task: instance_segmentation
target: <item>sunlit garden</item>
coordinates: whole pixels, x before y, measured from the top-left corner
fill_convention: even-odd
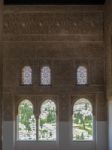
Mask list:
[[[39,119],[39,140],[45,140],[49,141],[52,140],[56,140],[56,108],[55,103],[50,100],[47,100],[42,104],[41,109],[41,113]]]
[[[27,100],[25,100],[20,103],[18,111],[18,115],[17,120],[18,118],[17,125],[17,134],[18,140],[36,140],[36,121],[35,117],[33,113],[33,107],[31,102]],[[43,140],[47,141],[56,140],[56,108],[55,103],[50,100],[46,100],[42,105],[41,107],[41,111],[38,122],[38,138],[39,140]]]
[[[18,140],[36,140],[36,122],[35,117],[33,113],[33,107],[31,102],[27,100],[25,100],[21,102],[18,109],[18,115],[17,119],[18,119],[17,123],[19,124],[17,124],[18,130],[17,128],[18,133],[17,134]]]
[[[40,114],[38,119],[37,122],[33,113],[33,106],[31,102],[27,100],[25,100],[21,102],[18,108],[17,125],[17,139],[20,140],[36,140],[38,137],[38,140],[43,141],[55,141],[56,139],[56,106],[54,102],[50,100],[47,100],[42,103],[40,110]],[[73,111],[72,122],[73,136],[73,140],[76,141],[88,141],[93,139],[93,120],[92,107],[91,103],[87,100],[83,98],[81,99],[80,99],[74,104]],[[36,132],[38,129],[38,134],[36,137]],[[38,125],[38,128],[35,127]]]
[[[75,104],[73,108],[73,140],[83,141],[84,140],[88,140],[88,141],[93,139],[93,122],[92,107],[89,101],[85,99],[82,99],[78,100]]]

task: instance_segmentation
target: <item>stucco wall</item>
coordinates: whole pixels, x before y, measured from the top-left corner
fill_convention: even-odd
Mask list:
[[[104,19],[105,24],[104,29],[105,29],[104,32],[105,42],[106,58],[106,67],[107,65],[106,69],[107,67],[106,72],[106,88],[108,103],[108,140],[109,150],[112,150],[112,143],[111,145],[112,141],[111,143],[112,135],[112,110],[111,112],[112,108],[112,62],[111,64],[112,60],[112,12],[111,14],[112,6],[112,2],[111,0],[107,0],[105,6],[105,16],[104,14],[105,18],[104,16],[105,21]]]
[[[107,113],[105,87],[105,75],[106,63],[105,59],[106,55],[105,51],[103,34],[104,22],[104,15],[103,6],[31,6],[5,6],[3,9],[3,28],[2,32],[3,52],[3,123],[3,150],[4,150],[39,149],[43,150],[45,149],[60,150],[75,149],[80,150],[84,149],[89,150],[107,150]],[[42,99],[47,97],[54,97],[57,103],[58,111],[58,134],[56,143],[30,142],[17,142],[15,135],[15,125],[17,110],[17,106],[20,100],[27,98],[33,102],[40,103]],[[80,97],[86,97],[92,101],[94,118],[94,140],[91,142],[72,142],[71,134],[71,116],[74,99],[78,99]],[[52,87],[46,87],[40,86],[39,81],[40,67],[45,64],[51,65],[52,73]],[[76,86],[76,69],[78,65],[86,65],[88,69],[88,86]],[[21,85],[21,70],[24,65],[30,65],[33,70],[33,85],[29,86],[25,86]],[[38,111],[36,111],[37,115],[38,117]]]

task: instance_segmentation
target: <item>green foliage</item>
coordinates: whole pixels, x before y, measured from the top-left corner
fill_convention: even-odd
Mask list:
[[[56,128],[55,126],[56,124],[56,110],[54,104],[54,102],[47,100],[49,101],[45,101],[43,105],[42,104],[41,112],[39,120],[39,138],[41,139],[48,140],[52,140],[54,137],[55,132],[54,134],[54,132]]]
[[[50,108],[50,105],[48,108],[48,113],[46,123],[55,123],[56,119],[56,115],[54,110]]]
[[[45,119],[41,118],[40,119],[40,125],[41,129],[43,126],[47,121],[46,117]]]
[[[26,130],[31,131],[31,122],[34,122],[34,119],[31,118],[33,114],[33,113],[32,109],[31,104],[30,104],[26,102],[24,102],[24,103],[20,105],[19,110],[19,122],[25,126]]]
[[[40,120],[40,124],[41,128],[42,128],[44,124],[51,124],[56,122],[56,114],[54,109],[50,109],[52,108],[48,105],[47,109],[46,107],[45,109],[46,113],[46,117],[45,118],[41,117]]]
[[[76,129],[75,132],[72,134],[74,135],[76,140],[83,140],[88,139],[93,136],[93,121],[92,114],[89,108],[90,108],[88,104],[85,103],[85,105],[81,104],[83,105],[79,104],[77,105],[77,109],[75,109],[75,112],[73,116],[73,120],[74,128]],[[74,133],[76,132],[77,130],[77,133]]]

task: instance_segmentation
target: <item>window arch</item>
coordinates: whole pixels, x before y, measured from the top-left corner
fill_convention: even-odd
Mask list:
[[[41,82],[41,85],[51,85],[51,70],[49,66],[43,66],[41,69],[41,80],[40,78]]]
[[[87,84],[88,80],[87,82],[88,78],[87,69],[85,66],[79,66],[77,69],[77,84],[79,85],[83,85]]]
[[[27,85],[33,84],[32,83],[32,70],[30,66],[24,66],[22,70],[22,84]]]
[[[90,102],[86,99],[84,98],[82,98],[77,101],[76,102],[73,107],[72,123],[72,127],[73,131],[72,129],[73,133],[72,131],[73,135],[73,140],[78,141],[86,141],[93,140],[93,119],[92,106]]]
[[[39,123],[38,121],[39,127],[38,125],[39,132],[38,130],[39,135],[39,137],[38,135],[39,140],[44,141],[55,141],[56,139],[56,107],[55,103],[51,100],[47,99],[49,100],[44,101],[41,106],[41,112],[39,118]]]
[[[20,103],[18,107],[17,123],[17,140],[21,140],[25,141],[28,140],[36,140],[36,121],[35,117],[33,113],[33,107],[32,103],[28,100],[24,99],[26,100],[24,100],[21,102]]]

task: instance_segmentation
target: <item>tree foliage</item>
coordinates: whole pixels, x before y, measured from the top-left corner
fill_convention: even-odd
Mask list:
[[[31,116],[33,116],[33,112],[32,105],[26,101],[25,101],[20,105],[19,110],[19,122],[25,126],[26,130],[31,131],[31,122],[34,122],[34,118]]]
[[[92,139],[93,133],[93,123],[92,108],[90,103],[88,103],[90,102],[84,99],[80,100],[79,99],[79,103],[77,102],[74,106],[73,121],[73,138],[76,140],[88,140]]]

